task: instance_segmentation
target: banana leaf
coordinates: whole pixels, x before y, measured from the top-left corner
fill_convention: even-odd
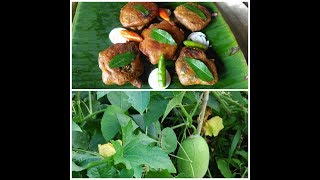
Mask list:
[[[122,86],[114,85],[106,85],[102,82],[101,75],[101,71],[98,65],[98,53],[107,48],[112,44],[108,36],[110,31],[114,28],[122,26],[119,20],[120,9],[127,3],[123,2],[79,2],[77,8],[73,21],[72,34],[72,89],[137,89],[129,83]],[[206,51],[207,57],[214,58],[218,70],[219,80],[215,85],[210,86],[200,85],[184,86],[180,83],[174,67],[174,61],[167,61],[167,69],[172,77],[172,81],[168,89],[219,89],[223,88],[234,89],[248,89],[248,69],[247,62],[233,34],[215,4],[211,2],[201,2],[200,4],[206,7],[209,11],[217,13],[219,16],[214,17],[207,27],[200,31],[207,35],[207,38],[212,46]],[[145,71],[140,78],[143,83],[142,89],[150,89],[148,82],[148,75],[158,65],[153,65],[143,57],[142,59]],[[169,8],[173,12],[174,8],[183,3],[179,2],[174,2],[170,3],[158,3],[159,7]],[[185,32],[185,40],[191,32],[180,26]]]

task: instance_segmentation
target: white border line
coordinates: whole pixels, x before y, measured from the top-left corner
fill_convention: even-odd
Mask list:
[[[249,157],[248,166],[248,178],[240,178],[243,179],[250,179],[251,175],[251,147],[250,142],[251,132],[250,134],[251,128],[250,124],[251,118],[250,113],[251,107],[251,103],[250,84],[251,80],[250,71],[250,58],[251,60],[250,53],[250,23],[251,15],[250,17],[251,6],[250,0],[245,1],[235,0],[218,0],[212,1],[208,0],[198,1],[201,2],[248,2],[248,57],[247,61],[248,67],[248,89],[166,89],[162,90],[148,89],[72,89],[72,2],[113,2],[115,1],[101,0],[71,0],[70,3],[70,61],[70,70],[69,74],[70,78],[69,86],[70,90],[70,132],[70,142],[69,146],[70,156],[70,179],[75,180],[89,180],[87,179],[101,180],[101,178],[72,178],[72,109],[72,92],[83,91],[247,91],[248,93],[248,159]],[[155,2],[176,2],[176,0],[160,0]],[[128,2],[128,0],[117,0],[117,2]],[[133,179],[131,178],[109,178],[112,179]],[[192,178],[195,179],[212,179],[210,178]],[[159,179],[163,178],[149,178],[154,180]],[[213,178],[216,179],[227,179],[225,178]],[[227,178],[230,179],[240,179],[238,178]],[[190,179],[188,178],[180,178],[183,179]],[[197,2],[197,0],[192,2]],[[144,0],[141,1],[145,2]]]

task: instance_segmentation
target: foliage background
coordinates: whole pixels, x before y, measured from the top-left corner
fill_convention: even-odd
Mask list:
[[[189,116],[191,116],[192,125],[196,127],[201,107],[201,98],[204,92],[195,92],[191,91],[183,92],[176,91],[172,92],[124,91],[120,92],[114,91],[82,92],[72,92],[72,177],[131,177],[135,176],[150,177],[184,177],[175,170],[177,158],[175,157],[180,143],[194,131],[190,124],[185,126]],[[224,127],[216,137],[204,136],[209,146],[210,152],[209,169],[205,177],[248,177],[248,117],[247,113],[248,101],[248,92],[222,92],[214,91],[209,94],[207,108],[208,112],[206,120],[216,116],[222,117]],[[141,148],[133,152],[145,155],[145,159],[138,162],[119,153],[134,143],[138,143]],[[107,158],[99,156],[98,144],[104,144],[110,141],[118,152],[113,156]],[[124,145],[120,146],[115,140],[122,139]],[[128,140],[124,137],[134,137]],[[132,136],[125,136],[126,132]],[[162,145],[164,141],[168,146]],[[167,164],[162,166],[160,162]],[[127,146],[125,141],[129,142]]]

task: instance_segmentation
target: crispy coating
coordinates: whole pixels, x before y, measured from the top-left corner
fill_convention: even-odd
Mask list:
[[[164,53],[164,58],[167,59],[172,59],[174,56],[178,46],[183,40],[184,38],[184,32],[179,28],[172,22],[164,21],[160,22],[162,23],[158,23],[152,24],[147,28],[143,30],[142,35],[144,39],[139,45],[139,47],[140,51],[148,57],[149,61],[153,64],[157,64],[159,60],[162,53]],[[161,43],[151,38],[150,35],[152,28],[156,28],[164,30],[171,34],[177,45],[173,45]]]
[[[129,42],[125,43],[121,43],[115,44],[104,50],[99,53],[99,59],[98,57],[99,67],[102,71],[102,79],[105,84],[108,85],[114,84],[121,85],[126,84],[124,83],[129,82],[134,86],[141,88],[142,84],[141,80],[138,78],[143,72],[144,71],[142,62],[140,59],[140,52],[138,48],[138,45],[134,42]],[[137,54],[134,61],[127,65],[128,66],[117,68],[111,68],[110,69],[109,64],[112,58],[117,55],[124,53],[129,51],[132,51],[137,53]]]
[[[178,75],[178,77],[182,85],[188,86],[189,85],[194,85],[198,84],[205,85],[211,85],[215,84],[218,80],[218,76],[215,64],[213,59],[208,59],[203,51],[197,48],[187,47],[183,47],[180,53],[180,55],[175,64],[175,68]],[[200,60],[207,65],[207,66],[213,75],[214,76],[214,80],[208,82],[202,80],[198,78],[192,69],[184,59],[182,58],[187,57],[188,57]]]
[[[202,18],[192,11],[188,9],[182,5],[178,6],[174,11],[174,16],[176,21],[183,25],[188,29],[194,32],[194,31],[198,31],[201,30],[208,25],[211,20],[211,15],[209,11],[204,7],[200,5],[193,3],[186,3],[197,7],[204,13],[207,18],[206,20],[202,19]]]
[[[140,30],[145,26],[146,26],[157,16],[158,12],[158,8],[157,4],[150,2],[129,2],[121,9],[120,14],[120,21],[123,26],[127,28],[130,28],[134,30]],[[142,5],[148,10],[149,14],[147,15],[145,15],[139,11],[134,8],[135,7],[133,6],[138,4]]]

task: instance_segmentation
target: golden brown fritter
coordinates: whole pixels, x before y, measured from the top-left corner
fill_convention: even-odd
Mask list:
[[[141,88],[142,84],[141,80],[138,78],[143,72],[144,71],[142,62],[140,59],[140,52],[138,48],[138,45],[134,42],[129,42],[125,43],[121,43],[115,44],[104,50],[99,53],[99,59],[98,57],[99,66],[102,71],[102,79],[105,84],[108,85],[114,84],[121,85],[126,84],[124,83],[129,82],[134,86]],[[129,51],[133,51],[137,54],[134,61],[124,67],[116,68],[111,68],[110,69],[109,64],[112,58],[117,55],[124,53]]]
[[[179,23],[183,25],[188,29],[194,32],[194,31],[198,31],[201,30],[208,25],[211,20],[211,15],[209,11],[204,7],[200,5],[193,3],[187,3],[185,4],[190,4],[197,7],[200,10],[204,13],[207,18],[208,19],[203,19],[198,15],[192,11],[188,9],[182,5],[178,6],[174,11],[175,20],[179,22]]]
[[[125,27],[130,28],[134,30],[140,30],[145,26],[149,24],[158,14],[158,8],[157,4],[150,2],[129,2],[121,9],[120,14],[120,20],[121,24]],[[134,8],[135,5],[143,5],[145,8],[149,13],[148,15],[145,15],[139,11]]]
[[[208,59],[203,51],[197,48],[187,47],[183,47],[180,53],[180,55],[175,64],[175,68],[178,75],[178,77],[182,85],[188,86],[189,85],[194,85],[198,84],[205,85],[211,85],[215,84],[218,80],[218,76],[215,64],[213,59]],[[214,80],[208,82],[202,80],[198,78],[192,69],[184,59],[184,57],[188,57],[200,60],[207,65],[208,68],[211,72],[213,74]]]
[[[172,22],[164,21],[160,22],[162,23],[158,23],[152,24],[147,28],[143,30],[142,35],[144,39],[139,45],[139,49],[148,57],[150,62],[153,64],[157,64],[159,60],[162,53],[164,53],[164,58],[167,59],[172,59],[174,56],[177,48],[179,44],[183,41],[184,37],[184,32],[179,28]],[[152,39],[150,35],[151,31],[154,27],[155,28],[161,29],[166,31],[172,36],[175,41],[177,45],[173,45],[161,43]]]

